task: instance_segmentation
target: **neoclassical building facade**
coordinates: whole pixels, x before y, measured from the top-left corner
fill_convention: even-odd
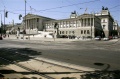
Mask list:
[[[53,32],[56,33],[55,30],[54,26],[56,22],[58,25],[58,32],[59,36],[63,36],[63,35],[67,36],[71,36],[84,37],[89,37],[87,36],[91,37],[90,36],[94,37],[97,35],[95,34],[100,35],[100,33],[102,30],[100,22],[100,19],[93,14],[84,14],[82,15],[81,15],[77,17],[73,18],[65,19],[60,20],[48,21],[44,23],[45,29],[45,30],[49,32]]]
[[[108,36],[112,36],[113,27],[114,25],[113,26],[114,20],[112,16],[111,17],[109,10],[103,10],[99,13],[95,14],[97,17],[101,19],[101,26],[103,30],[103,34],[102,32],[103,36],[108,37]]]
[[[71,13],[70,18],[65,19],[57,20],[50,18],[42,16],[31,14],[27,14],[27,15],[23,17],[23,20],[21,26],[22,27],[21,30],[25,30],[26,32],[26,34],[38,34],[38,30],[39,31],[51,32],[56,35],[56,37],[68,36],[85,37],[93,37],[93,38],[97,36],[106,37],[108,37],[112,35],[112,31],[114,30],[118,30],[118,25],[116,26],[117,23],[114,20],[110,13],[108,9],[102,9],[100,13],[90,13],[92,14],[86,13],[82,14],[78,16],[77,15],[75,11]],[[57,28],[56,30],[55,25],[57,22]],[[10,31],[10,28],[9,29]]]
[[[44,25],[43,24],[45,21],[54,20],[54,19],[42,16],[31,14],[27,14],[24,18],[23,16],[23,20],[24,24],[23,29],[25,29],[27,34],[37,34],[39,30],[40,31],[43,31],[44,29]]]

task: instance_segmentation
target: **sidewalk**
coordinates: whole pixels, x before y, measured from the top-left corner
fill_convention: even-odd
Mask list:
[[[80,41],[92,41],[89,39],[83,39],[85,40],[79,39],[75,39],[61,38],[49,38],[35,37],[30,37],[30,39],[26,39],[26,37],[24,37],[24,39],[19,38],[17,39],[18,38],[14,35],[11,35],[8,37],[2,39],[9,40],[14,40],[15,41],[20,40],[18,41],[23,40],[37,41],[50,42],[67,42]],[[28,37],[27,36],[27,38],[28,38]]]
[[[7,40],[20,41],[24,41],[22,40],[27,41],[28,40],[32,41],[36,41],[49,42],[62,42],[60,43],[64,42],[62,43],[67,42],[73,42],[77,41],[75,42],[80,41],[95,41],[97,40],[85,39],[75,39],[61,38],[50,38],[36,37],[30,37],[30,39],[26,39],[26,36],[28,38],[26,35],[23,40],[22,38],[21,40],[21,37],[17,39],[18,38],[14,35],[10,35],[10,36],[2,39]],[[107,41],[108,42],[115,42],[120,40],[118,39],[114,39]],[[102,39],[101,41],[103,41]]]

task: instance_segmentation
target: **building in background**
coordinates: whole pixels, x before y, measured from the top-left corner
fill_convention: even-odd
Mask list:
[[[119,31],[118,28],[119,30],[118,26],[118,22],[117,24],[112,17],[107,7],[103,7],[100,13],[85,13],[78,16],[76,13],[76,11],[72,12],[71,13],[70,18],[65,19],[57,20],[50,18],[42,16],[32,14],[28,14],[24,17],[23,18],[23,23],[21,23],[20,29],[21,31],[25,30],[26,32],[26,34],[36,34],[41,33],[37,31],[51,32],[50,33],[52,32],[54,37],[55,34],[55,37],[91,37],[93,38],[97,36],[106,37],[113,36],[114,34],[113,30]],[[9,27],[11,28],[7,27],[10,28],[6,30],[12,30],[13,26]],[[57,29],[55,28],[55,24],[57,24]],[[18,28],[18,26],[15,26],[14,24],[14,28]],[[118,33],[119,35],[119,32]]]
[[[32,14],[28,14],[24,17],[23,18],[24,25],[23,28],[25,29],[27,34],[37,34],[38,32],[39,31],[43,31],[44,29],[44,25],[43,24],[45,21],[54,20],[54,19],[42,16]],[[25,24],[26,22],[26,26]]]
[[[103,30],[102,36],[103,35],[105,37],[107,37],[112,36],[113,26],[113,24],[114,20],[110,14],[110,13],[107,7],[105,8],[103,7],[101,12],[96,14],[97,17],[101,19],[101,26]]]
[[[54,30],[54,24],[57,23],[58,23],[59,28],[58,31],[59,31],[58,33],[60,37],[70,37],[68,36],[73,37],[94,37],[98,35],[100,36],[102,31],[101,25],[100,23],[100,19],[93,14],[83,14],[81,15],[76,17],[76,16],[71,18],[59,20],[49,21],[45,22],[44,24],[46,31],[50,32],[54,32],[55,28]],[[70,16],[74,14],[72,12],[72,14]]]
[[[16,23],[14,24],[7,24],[6,27],[6,34],[16,34],[19,27],[21,33],[22,31],[23,33],[23,25],[24,27],[23,23]]]
[[[119,26],[117,21],[114,21],[113,24],[113,36],[119,36],[119,30],[120,32],[119,27]]]

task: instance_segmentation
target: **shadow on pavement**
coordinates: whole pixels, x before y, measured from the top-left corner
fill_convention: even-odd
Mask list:
[[[25,48],[0,48],[0,66],[4,65],[8,65],[14,63],[15,62],[19,62],[26,61],[30,59],[33,59],[34,57],[35,56],[43,54],[42,53],[37,51],[31,50],[33,49]]]

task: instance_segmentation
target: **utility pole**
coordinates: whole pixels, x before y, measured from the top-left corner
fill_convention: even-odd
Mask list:
[[[15,34],[14,22],[14,19],[12,22],[14,31],[13,34]]]
[[[2,35],[2,29],[3,25],[2,20],[2,14],[0,12],[1,16],[1,37]]]
[[[90,22],[91,30],[91,41],[92,39],[92,12],[91,14]]]
[[[23,29],[25,30],[23,32],[26,32],[26,0],[25,1],[25,24]],[[23,40],[24,38],[24,33],[23,34]]]
[[[5,31],[5,15],[6,11],[5,10],[5,6],[4,9],[4,23],[3,30],[3,34]]]

